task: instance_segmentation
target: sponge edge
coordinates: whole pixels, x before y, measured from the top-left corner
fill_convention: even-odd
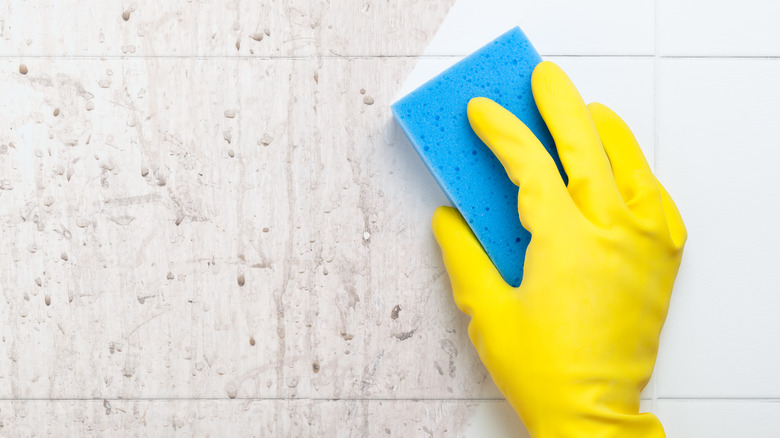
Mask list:
[[[531,87],[531,74],[541,58],[518,26],[510,30],[401,99],[391,107],[395,118],[450,201],[462,214],[505,281],[514,287],[521,284],[526,249],[530,241],[530,233],[521,226],[517,210],[518,187],[509,180],[501,164],[470,128],[466,111],[469,100],[474,97],[487,97],[497,102],[523,121],[539,139],[554,160],[564,180],[566,179],[551,136],[534,103]]]

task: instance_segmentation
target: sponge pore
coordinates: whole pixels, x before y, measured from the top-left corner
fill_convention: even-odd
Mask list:
[[[459,210],[505,281],[513,286],[519,286],[522,279],[525,254],[531,235],[520,223],[517,208],[518,187],[511,182],[499,161],[472,131],[467,118],[467,104],[472,97],[487,97],[497,102],[524,122],[542,143],[554,160],[565,182],[566,177],[550,134],[535,105],[531,88],[531,74],[541,58],[519,27],[510,30],[396,102],[392,107],[395,118],[451,203]]]

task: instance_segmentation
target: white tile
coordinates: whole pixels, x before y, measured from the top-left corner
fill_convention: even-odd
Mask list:
[[[0,55],[33,57],[42,56],[120,56],[124,57],[195,56],[256,56],[260,57],[343,56],[418,55],[428,42],[454,0],[430,2],[408,1],[378,2],[340,2],[336,4],[306,0],[292,0],[265,2],[246,0],[221,0],[174,2],[162,2],[154,0],[61,0],[54,2],[8,2],[0,18]]]
[[[668,438],[730,438],[739,437],[762,438],[775,438],[780,436],[780,404],[776,401],[745,400],[733,401],[674,400],[658,400],[657,405],[657,415],[663,424]]]
[[[653,166],[654,154],[654,68],[652,59],[644,59],[573,57],[545,57],[545,59],[557,63],[569,76],[587,103],[596,101],[608,106],[624,119],[636,137],[650,165]]]
[[[556,0],[541,2],[526,0],[457,0],[424,53],[426,55],[467,55],[512,27],[519,25],[542,55],[591,55],[596,54],[625,55],[654,54],[654,1],[642,0],[629,2],[618,0],[600,0],[585,2],[574,0]]]
[[[780,2],[772,0],[745,0],[738,2],[723,0],[659,0],[659,27],[660,51],[662,55],[714,55],[753,56],[780,55],[780,28],[777,24],[780,13]]]
[[[322,368],[313,385],[318,396],[339,397],[406,397],[479,398],[499,395],[466,336],[467,319],[454,307],[449,283],[441,265],[441,256],[429,230],[430,215],[435,207],[447,202],[401,132],[389,118],[387,93],[378,93],[370,85],[383,82],[405,65],[402,60],[326,59],[319,72],[317,101],[332,110],[318,113],[322,152],[311,154],[327,170],[316,191],[325,195],[314,206],[320,237],[327,276],[315,276],[318,315],[314,353]],[[597,99],[613,107],[633,126],[652,161],[653,85],[652,60],[600,58],[555,58],[569,73],[587,100]],[[343,118],[361,121],[342,131],[327,129]],[[363,104],[358,89],[364,88],[375,101],[370,107]],[[391,320],[391,311],[397,304],[402,309],[398,318]]]
[[[128,2],[117,0],[63,0],[32,5],[22,2],[11,2],[0,21],[0,54],[20,56],[198,56],[211,55],[231,56],[238,55],[307,55],[316,51],[315,32],[310,23],[320,16],[319,10],[304,0],[292,0],[281,3],[263,3],[244,0],[172,3],[143,0]]]
[[[690,234],[663,335],[657,370],[660,397],[780,397],[780,317],[780,295],[776,289],[780,279],[780,194],[773,183],[780,157],[780,139],[775,130],[780,114],[780,60],[664,60],[661,71],[660,146],[655,160],[658,179],[666,186],[680,208]]]

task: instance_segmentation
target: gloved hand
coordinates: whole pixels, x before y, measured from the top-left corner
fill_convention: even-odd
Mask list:
[[[638,414],[640,393],[650,378],[656,358],[660,336],[687,233],[674,202],[653,175],[630,129],[615,113],[599,103],[586,105],[564,71],[548,61],[537,65],[532,77],[534,99],[553,137],[570,182],[565,186],[552,159],[526,125],[490,99],[474,98],[467,107],[471,127],[500,160],[512,181],[519,186],[518,207],[520,221],[533,234],[525,259],[523,283],[515,289],[505,283],[459,213],[450,207],[439,207],[432,218],[434,234],[442,250],[457,306],[471,317],[468,334],[492,377],[534,438],[563,437],[664,437],[663,427],[653,414]]]

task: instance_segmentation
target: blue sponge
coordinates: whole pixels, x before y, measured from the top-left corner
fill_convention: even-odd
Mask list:
[[[511,182],[501,164],[471,129],[467,117],[467,104],[472,97],[487,97],[497,102],[523,121],[539,139],[554,159],[562,176],[566,180],[553,140],[535,105],[531,88],[531,74],[541,58],[521,30],[514,28],[469,56],[395,103],[392,107],[395,118],[453,205],[458,208],[504,279],[515,287],[521,283],[526,249],[530,239],[530,233],[522,227],[518,217],[517,206],[518,187]]]

